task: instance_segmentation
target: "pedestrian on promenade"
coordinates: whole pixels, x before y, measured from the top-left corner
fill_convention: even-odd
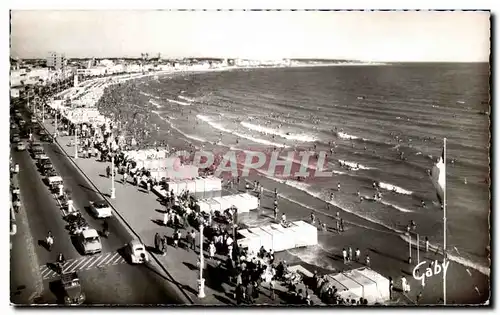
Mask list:
[[[126,171],[124,171],[123,174],[123,185],[126,185],[127,181],[127,179],[128,175]]]
[[[210,259],[214,259],[214,257],[216,253],[216,248],[213,241],[211,241],[209,245],[209,255]]]
[[[353,248],[349,247],[348,254],[348,261],[352,261],[353,256],[352,255],[352,249]]]
[[[338,210],[336,213],[336,218],[339,219],[340,219],[340,214]]]
[[[160,243],[161,241],[159,233],[156,233],[154,237],[154,243],[155,249],[157,252],[160,251]]]
[[[269,289],[270,293],[269,297],[271,298],[271,300],[277,299],[276,298],[275,286],[274,279],[271,279],[271,281],[269,283]]]
[[[344,232],[344,222],[342,218],[340,220],[340,228],[341,232]]]
[[[360,251],[358,247],[355,252],[355,258],[358,263],[360,260]]]
[[[162,255],[165,256],[167,252],[167,237],[168,236],[164,235],[163,236],[161,239],[161,247]]]
[[[169,220],[169,213],[167,212],[166,211],[163,215],[163,224],[164,226],[168,226]]]
[[[190,237],[190,248],[194,250],[195,250],[196,246],[196,234],[194,230],[195,229],[192,229]]]
[[[277,221],[277,216],[279,211],[277,205],[275,205],[273,211],[274,216],[274,220]]]
[[[365,256],[365,265],[368,267],[370,267],[370,258],[368,254]]]
[[[340,225],[339,221],[336,221],[336,229],[339,234],[340,232]]]
[[[416,298],[416,304],[420,304],[419,303],[422,297],[422,292],[419,292],[419,293]]]
[[[347,252],[345,248],[342,249],[342,253],[344,264],[348,263],[347,262]]]
[[[393,281],[392,277],[389,277],[389,290],[390,300],[392,300],[392,296],[393,288],[394,284],[393,286]]]
[[[281,219],[281,224],[286,225],[287,221],[286,215],[287,214],[283,213]]]
[[[174,232],[173,236],[174,246],[175,247],[177,248],[179,243],[179,240],[181,236],[181,233],[176,229]]]
[[[428,237],[425,237],[425,251],[428,252],[429,250],[429,242]]]
[[[313,212],[311,212],[310,216],[311,220],[311,224],[315,224],[315,216]]]
[[[109,165],[106,167],[106,174],[107,178],[109,178],[111,174],[111,169]]]
[[[149,180],[148,179],[146,186],[147,184],[147,189],[148,195],[151,189],[151,184]]]

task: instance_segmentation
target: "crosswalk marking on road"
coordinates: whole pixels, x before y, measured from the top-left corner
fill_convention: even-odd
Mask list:
[[[95,256],[89,256],[83,257],[76,259],[71,259],[67,261],[64,266],[64,271],[65,273],[82,271],[97,268],[125,263],[126,263],[125,259],[117,252],[110,252]],[[46,280],[58,277],[58,273],[51,268],[46,265],[42,265],[40,268],[40,272],[42,276],[43,280]]]

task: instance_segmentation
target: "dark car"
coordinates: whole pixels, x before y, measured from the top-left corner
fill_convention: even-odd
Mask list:
[[[72,272],[70,273],[66,273],[61,275],[61,282],[64,294],[64,303],[67,305],[78,305],[82,304],[85,300],[85,296],[82,291],[80,282],[76,272]]]
[[[40,140],[44,142],[48,142],[52,143],[53,141],[53,137],[49,135],[45,134],[41,136]]]

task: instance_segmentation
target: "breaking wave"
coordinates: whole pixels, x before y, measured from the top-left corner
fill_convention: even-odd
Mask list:
[[[240,124],[249,129],[260,132],[261,133],[275,135],[290,140],[295,140],[303,142],[313,142],[317,140],[317,139],[309,135],[305,134],[294,134],[282,132],[278,130],[246,122],[240,122],[242,123]]]
[[[400,194],[411,195],[413,194],[413,192],[408,190],[406,190],[400,187],[386,183],[382,182],[379,182],[379,187],[387,190],[396,192]]]
[[[167,99],[167,101],[173,103],[184,106],[188,106],[192,104],[176,100]]]
[[[361,169],[365,170],[372,169],[371,167],[368,167],[355,162],[353,162],[342,160],[338,160],[341,166],[348,166],[352,169],[350,170],[357,170]]]

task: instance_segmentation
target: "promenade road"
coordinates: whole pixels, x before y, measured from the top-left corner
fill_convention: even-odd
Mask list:
[[[57,303],[60,292],[58,276],[46,265],[55,261],[59,252],[63,253],[67,261],[65,271],[77,271],[81,281],[83,291],[87,296],[85,304],[179,304],[184,302],[169,285],[154,265],[145,265],[133,266],[126,263],[120,253],[120,249],[131,237],[116,220],[110,220],[109,225],[111,232],[110,238],[101,238],[103,250],[101,254],[82,256],[77,250],[70,237],[57,202],[43,181],[27,151],[21,152],[12,152],[13,160],[20,165],[19,183],[23,196],[22,200],[29,224],[28,232],[35,247],[36,259],[31,260],[36,262],[39,273],[43,280],[44,290],[41,297],[35,303]],[[75,205],[94,229],[101,230],[101,222],[92,218],[85,210],[89,200],[96,200],[97,196],[79,185],[85,180],[73,177],[62,162],[67,161],[62,155],[54,152],[51,148],[58,147],[54,144],[44,144],[45,150],[57,171],[61,174],[67,187],[71,192]],[[53,233],[55,241],[51,253],[38,242],[44,240],[49,230]],[[14,273],[25,269],[18,268],[26,262],[14,254],[11,261],[11,269]]]
[[[123,218],[140,237],[147,246],[153,246],[155,234],[173,236],[173,229],[159,225],[154,221],[163,219],[164,207],[160,204],[157,196],[152,192],[148,192],[130,183],[123,184],[121,175],[115,176],[116,199],[109,199],[111,184],[111,179],[105,177],[105,169],[108,164],[96,161],[96,159],[79,157],[75,162],[78,166],[119,213]],[[206,260],[206,269],[204,273],[206,298],[200,300],[197,296],[197,282],[199,275],[196,265],[199,255],[198,249],[194,251],[183,248],[176,248],[168,246],[167,255],[163,256],[152,253],[174,278],[166,280],[179,286],[187,294],[194,304],[203,304],[207,305],[226,304],[231,305],[236,303],[233,297],[234,288],[225,283],[221,284],[219,276],[213,267],[216,262]],[[74,141],[74,136],[58,137],[58,143],[70,158],[74,161],[74,146],[70,146]],[[286,302],[279,298],[275,300],[270,299],[268,290],[264,287],[256,304],[277,304]],[[49,132],[53,133],[54,127],[49,120],[44,125]],[[87,190],[92,190],[91,184],[86,183]],[[54,149],[57,154],[63,154]],[[277,288],[283,291],[285,288]],[[71,176],[77,177],[77,174]]]

